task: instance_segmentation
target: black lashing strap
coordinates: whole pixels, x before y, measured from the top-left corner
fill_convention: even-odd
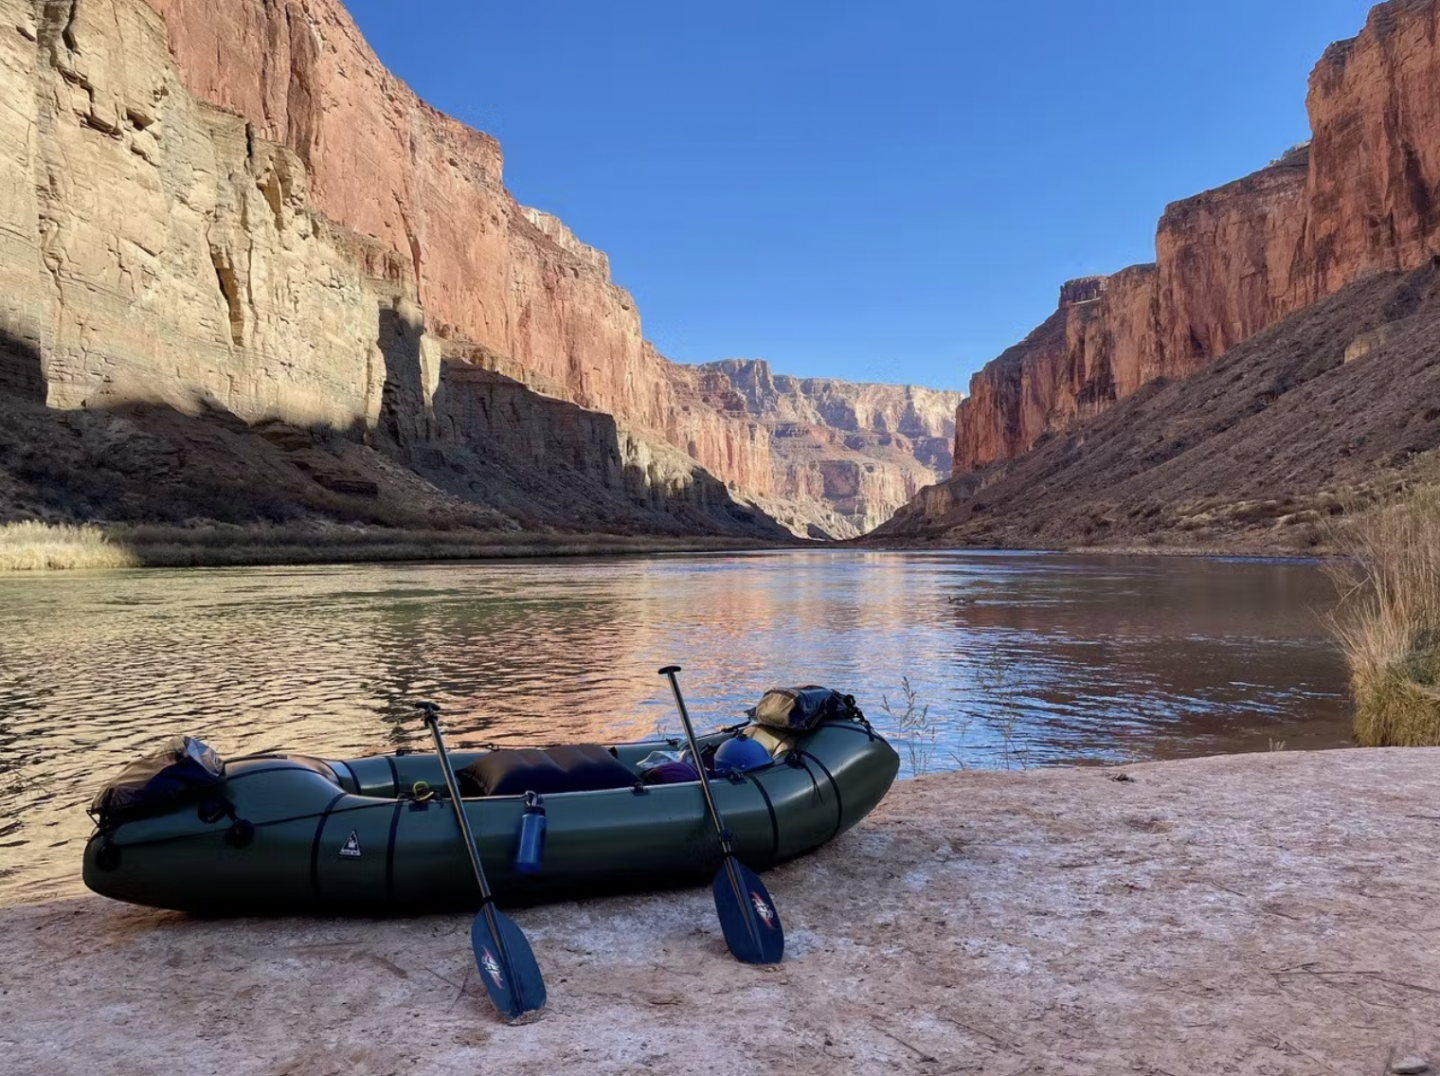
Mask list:
[[[282,772],[302,771],[319,776],[323,776],[310,767],[287,760],[278,765],[263,767],[231,775],[227,775],[224,779],[226,784],[231,784],[254,777]]]
[[[348,794],[342,791],[333,797],[328,803],[318,818],[310,856],[310,877],[312,889],[316,896],[320,896],[318,861],[319,852],[324,828],[333,807]]]
[[[745,775],[755,786],[760,793],[767,809],[770,821],[772,834],[772,851],[770,859],[771,864],[778,862],[778,854],[780,843],[777,814],[770,796],[756,774],[750,773]]]
[[[405,800],[396,800],[389,827],[385,865],[385,891],[387,901],[393,900],[395,853],[398,827],[401,815],[405,805]]]
[[[330,801],[324,812],[313,812],[260,821],[253,823],[256,830],[319,818],[325,813],[334,816],[358,812],[392,808],[389,801],[368,802],[333,810],[334,803],[340,796],[353,795],[343,791]],[[132,841],[122,843],[111,841],[112,846],[120,849],[159,845],[197,839],[212,838],[217,831],[212,828],[193,832]]]
[[[388,765],[392,780],[392,796],[398,796],[400,793],[400,781],[395,761],[393,756],[384,756]]]
[[[865,734],[871,743],[880,738],[867,719],[853,722],[844,722],[840,721],[828,722],[818,727],[828,730],[836,730],[853,731]]]
[[[814,755],[802,749],[797,749],[796,753],[803,758],[814,762],[824,774],[832,787],[837,807],[837,820],[835,829],[830,839],[834,839],[840,833],[843,826],[844,813],[840,790],[837,782],[826,766]]]

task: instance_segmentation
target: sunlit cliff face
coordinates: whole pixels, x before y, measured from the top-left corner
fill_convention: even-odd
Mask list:
[[[1440,250],[1440,207],[1432,193],[1440,182],[1440,110],[1431,88],[1440,69],[1440,5],[1426,0],[1395,0],[1375,7],[1358,37],[1329,47],[1311,75],[1307,104],[1313,138],[1251,176],[1169,206],[1158,225],[1154,266],[1137,266],[1100,281],[1095,293],[1083,298],[1063,290],[1059,312],[1034,333],[974,377],[971,397],[959,409],[954,471],[961,473],[1026,452],[1044,433],[1066,429],[1157,377],[1186,377],[1254,334],[1373,271],[1415,269]]]
[[[533,393],[613,417],[619,473],[641,498],[696,500],[708,474],[743,498],[799,499],[798,526],[836,509],[777,483],[772,432],[749,412],[718,405],[645,342],[634,301],[609,278],[608,260],[547,214],[519,206],[502,185],[500,148],[494,140],[430,109],[383,69],[336,0],[310,0],[286,8],[245,0],[216,7],[193,0],[94,0],[62,19],[60,10],[14,0],[19,30],[0,37],[0,88],[15,105],[0,116],[0,332],[33,345],[34,355],[0,357],[0,381],[61,409],[156,401],[191,413],[219,410],[246,424],[266,420],[374,433],[403,443],[504,437],[493,415],[473,431],[456,423],[474,379],[460,378],[443,393],[446,370],[475,364]],[[856,516],[894,511],[911,464],[861,450],[889,491]],[[539,467],[586,451],[563,430]],[[438,395],[461,405],[447,415],[437,410]]]

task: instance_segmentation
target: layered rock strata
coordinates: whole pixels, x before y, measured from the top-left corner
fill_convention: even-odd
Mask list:
[[[1041,437],[1094,415],[1157,377],[1186,377],[1293,308],[1291,271],[1301,239],[1309,149],[1302,146],[1255,175],[1168,207],[1157,231],[1157,263],[1131,267],[1113,275],[1070,281],[1062,287],[1058,311],[1032,334],[979,372],[958,410],[954,468],[961,473],[1025,452]]]
[[[308,208],[306,171],[291,151],[258,138],[241,118],[193,99],[176,86],[162,22],[148,7],[124,0],[85,0],[72,4],[0,0],[0,166],[8,172],[0,196],[0,272],[6,276],[0,330],[33,346],[29,372],[10,361],[10,384],[26,381],[49,404],[62,409],[144,399],[192,407],[199,398],[249,419],[278,413],[301,423],[343,427],[378,414],[383,373],[376,343],[377,311],[384,295],[398,288],[405,272],[377,244],[341,231]]]
[[[548,214],[518,205],[504,187],[496,141],[427,107],[380,65],[337,0],[234,0],[218,7],[193,0],[0,0],[0,391],[61,410],[160,404],[188,413],[223,413],[242,423],[347,431],[423,471],[423,461],[450,459],[431,476],[449,490],[476,465],[446,453],[499,456],[542,472],[560,466],[592,483],[603,506],[612,492],[644,510],[710,513],[722,527],[757,517],[756,504],[772,505],[801,533],[871,526],[904,501],[911,478],[872,458],[885,490],[810,496],[834,484],[817,472],[792,476],[773,459],[774,432],[717,373],[694,374],[663,359],[643,337],[634,301],[610,280],[608,260]],[[496,492],[477,478],[456,492],[482,502]],[[830,528],[837,512],[859,521]]]
[[[197,25],[238,38],[214,37],[212,59],[259,81],[218,105],[197,99],[181,85],[162,16],[138,0],[0,1],[0,343],[0,391],[56,410],[161,405],[180,413],[217,415],[258,429],[263,423],[345,432],[385,450],[473,502],[496,493],[475,457],[506,459],[505,490],[563,467],[585,492],[571,501],[611,526],[628,523],[613,499],[645,511],[684,512],[703,526],[740,529],[763,518],[685,454],[586,404],[613,397],[611,380],[638,381],[611,362],[664,369],[640,339],[632,303],[608,281],[605,257],[581,245],[552,218],[516,207],[499,185],[494,143],[409,102],[413,156],[394,175],[399,183],[438,164],[418,156],[428,131],[454,174],[413,204],[473,215],[477,226],[446,229],[481,281],[492,272],[495,295],[456,291],[481,285],[440,256],[428,271],[421,240],[396,246],[384,213],[342,180],[377,182],[354,157],[385,145],[334,136],[340,171],[317,148],[330,98],[310,65],[347,64],[323,39],[344,40],[347,24],[313,22],[298,4],[235,4],[204,13],[161,5],[180,30]],[[680,427],[701,447],[720,443],[737,487],[750,472],[768,480],[767,444],[753,423],[697,414]],[[522,362],[465,337],[454,322],[436,327],[426,297],[442,310],[468,310],[479,336],[497,319],[510,327],[504,340],[531,356],[568,354],[568,368]],[[260,39],[243,33],[246,14],[266,16]],[[410,219],[410,203],[391,191],[395,219]],[[347,119],[361,125],[367,102],[351,100]],[[669,382],[653,375],[648,396],[664,397]],[[378,487],[367,479],[344,483],[349,492]],[[252,44],[267,63],[244,63]],[[469,458],[446,459],[447,444]],[[234,108],[256,109],[259,124]],[[503,208],[505,229],[491,236]]]
[[[813,537],[846,538],[864,534],[885,521],[922,488],[948,475],[958,393],[918,387],[845,382],[833,379],[804,379],[775,374],[763,360],[728,360],[675,371],[716,408],[753,415],[771,437],[772,482],[766,507],[795,532]]]
[[[383,68],[337,0],[232,0],[219,9],[200,0],[144,0],[164,17],[181,82],[192,94],[244,116],[259,137],[284,145],[305,165],[315,208],[330,219],[404,257],[432,336],[480,345],[512,365],[527,385],[584,407],[610,413],[624,426],[687,451],[703,467],[737,489],[764,494],[770,468],[763,439],[745,423],[710,411],[683,411],[667,377],[668,364],[645,342],[633,298],[610,280],[607,257],[577,240],[558,219],[517,204],[502,184],[502,154],[496,140],[430,108]]]
[[[1157,377],[1187,377],[1262,329],[1373,271],[1415,269],[1440,248],[1440,101],[1433,92],[1440,70],[1440,4],[1433,0],[1392,0],[1373,9],[1361,34],[1328,49],[1311,75],[1307,102],[1313,139],[1255,175],[1168,207],[1157,229],[1155,266],[1132,268],[1100,283],[1100,295],[1079,301],[1067,288],[1057,314],[1029,338],[978,373],[959,412],[954,469],[962,473],[1025,452],[1047,433],[1065,430]]]

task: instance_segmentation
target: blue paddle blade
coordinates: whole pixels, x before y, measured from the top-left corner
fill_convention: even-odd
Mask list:
[[[718,915],[726,942],[733,955],[742,962],[753,964],[775,964],[783,960],[784,948],[783,928],[773,902],[763,884],[757,876],[731,855],[726,858],[714,881],[713,889]]]
[[[506,916],[490,905],[480,911],[472,925],[471,938],[480,979],[497,1011],[507,1020],[514,1020],[525,1013],[541,1009],[546,1004],[546,989],[531,947],[520,929]]]

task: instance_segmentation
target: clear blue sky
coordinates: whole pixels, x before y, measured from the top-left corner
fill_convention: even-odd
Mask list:
[[[730,0],[710,4],[682,0],[344,0],[382,60],[430,103],[501,139],[507,184],[521,202],[557,214],[585,241],[608,252],[616,281],[636,295],[646,335],[678,362],[761,356],[785,372],[963,388],[970,374],[1050,314],[1062,280],[1153,259],[1154,227],[1164,204],[1252,172],[1309,135],[1303,106],[1308,73],[1328,42],[1359,32],[1370,0],[1211,0],[1206,5],[1153,0],[1038,0],[1017,4],[932,0]]]

